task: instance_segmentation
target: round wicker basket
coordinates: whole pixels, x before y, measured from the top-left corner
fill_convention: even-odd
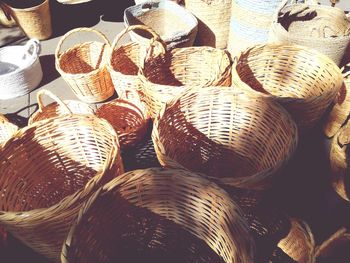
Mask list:
[[[126,173],[107,184],[91,198],[80,212],[79,218],[72,228],[64,245],[61,258],[64,263],[72,262],[76,263],[83,262],[141,262],[222,262],[239,263],[253,262],[254,248],[247,226],[238,206],[234,203],[226,192],[203,177],[184,170],[153,168],[154,169],[138,170]]]

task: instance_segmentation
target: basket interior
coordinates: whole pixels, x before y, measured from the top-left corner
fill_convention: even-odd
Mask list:
[[[106,160],[113,148],[113,136],[108,127],[94,118],[78,118],[71,114],[68,118],[52,119],[48,121],[39,122],[31,126],[18,135],[0,151],[0,188],[1,192],[0,209],[4,211],[25,211],[33,209],[49,207],[57,203],[67,196],[83,188],[90,179],[103,169],[106,164]]]
[[[135,43],[130,43],[113,50],[111,61],[112,68],[116,71],[121,73],[125,75],[132,75],[136,76],[138,73],[140,62],[140,48],[139,44]]]
[[[329,96],[337,90],[341,78],[339,70],[335,64],[330,60],[326,60],[321,56],[310,50],[305,50],[298,47],[273,45],[265,45],[250,49],[242,53],[237,63],[236,70],[241,80],[247,84],[253,89],[259,92],[282,98],[298,98],[302,99],[323,96]]]
[[[107,45],[99,42],[85,42],[85,43],[77,45],[69,49],[60,55],[59,60],[60,69],[64,72],[70,74],[79,74],[88,73],[93,71],[99,68],[104,61],[106,61],[108,54]]]

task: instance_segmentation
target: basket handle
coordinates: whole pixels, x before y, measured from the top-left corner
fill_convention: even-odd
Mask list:
[[[350,70],[344,73],[343,74],[343,78],[347,78],[350,74]],[[345,69],[345,67],[350,67],[350,63],[346,64],[343,68],[342,66],[341,70],[343,73]]]
[[[37,100],[39,108],[39,111],[42,112],[45,106],[44,105],[42,98],[43,95],[45,95],[51,98],[52,99],[69,113],[71,114],[73,113],[65,103],[58,97],[48,90],[44,89],[42,90],[40,90],[37,94]]]
[[[110,46],[110,42],[106,36],[104,34],[97,30],[92,28],[82,27],[80,28],[76,28],[66,33],[60,40],[55,51],[55,56],[56,60],[58,59],[61,54],[61,52],[60,54],[61,48],[64,42],[70,35],[84,31],[87,32],[92,32],[96,34],[103,39],[104,42]]]
[[[31,39],[27,41],[27,42],[24,46],[24,57],[28,56],[26,55],[28,54],[30,58],[35,59],[37,58],[40,52],[41,48],[41,46],[39,40],[35,39]]]
[[[278,22],[278,16],[280,12],[283,8],[289,4],[290,5],[298,4],[297,1],[298,0],[283,0],[279,6],[276,10],[276,11],[273,16],[273,21],[274,23]],[[304,0],[304,4],[318,5],[319,4],[318,0]],[[296,10],[295,12],[303,11],[308,7],[306,6],[301,6],[300,10]]]
[[[12,18],[11,17],[11,8],[5,3],[1,1],[0,2],[0,10],[1,8],[6,17],[9,22]]]

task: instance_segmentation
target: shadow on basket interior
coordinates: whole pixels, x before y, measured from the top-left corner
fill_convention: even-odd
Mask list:
[[[216,37],[214,32],[201,20],[197,17],[198,23],[198,32],[200,32],[200,34],[197,34],[197,36],[194,43],[194,46],[201,46],[204,44],[201,42],[204,42],[203,39],[205,39],[205,45],[205,46],[216,47]],[[203,36],[205,36],[205,38],[201,37],[200,39],[200,35]]]

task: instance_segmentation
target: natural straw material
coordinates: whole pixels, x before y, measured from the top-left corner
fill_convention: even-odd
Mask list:
[[[155,169],[138,170],[126,173],[107,184],[91,198],[80,212],[78,220],[72,228],[64,245],[61,258],[63,263],[116,262],[215,262],[240,263],[253,262],[253,244],[249,234],[247,226],[238,207],[231,199],[227,193],[203,177],[184,170],[153,168]]]
[[[58,261],[63,241],[67,235],[71,222],[75,220],[82,203],[99,187],[123,172],[117,136],[114,130],[108,122],[91,115],[66,115],[37,122],[20,130],[0,148],[0,187],[1,191],[0,208],[0,222],[11,234],[36,251],[54,261]]]
[[[297,127],[287,112],[279,105],[267,99],[244,92],[237,87],[209,87],[188,89],[170,102],[166,106],[158,116],[155,121],[152,135],[158,159],[162,165],[172,167],[184,167],[192,171],[201,172],[218,179],[224,183],[243,188],[250,188],[263,189],[269,187],[277,169],[287,162],[295,150],[297,143]]]
[[[141,141],[143,141],[149,127],[149,123],[150,119],[147,118],[140,108],[136,105],[132,103],[125,100],[119,99],[115,99],[115,100],[105,103],[96,111],[96,115],[101,118],[105,119],[112,125],[116,132],[118,136],[119,142],[122,149],[135,146]]]
[[[306,223],[296,219],[291,219],[291,228],[288,235],[283,239],[279,242],[278,247],[290,257],[294,260],[299,263],[316,263],[315,254],[315,243],[313,235],[310,228]]]
[[[268,44],[254,46],[240,53],[232,68],[232,82],[259,94],[262,96],[272,98],[281,104],[289,111],[296,122],[299,128],[303,132],[313,127],[325,112],[336,96],[343,83],[343,78],[340,70],[334,62],[326,56],[315,50],[300,46],[293,46]],[[241,85],[242,81],[248,85]]]
[[[28,122],[29,125],[37,121],[54,117],[61,115],[70,114],[94,114],[94,110],[87,104],[76,100],[67,100],[63,101],[58,97],[51,92],[47,90],[43,89],[37,93],[37,100],[39,108],[29,119]],[[54,102],[49,104],[45,106],[42,98],[44,95],[54,100]]]
[[[223,49],[227,47],[227,44],[229,32],[229,28],[231,13],[231,4],[232,0],[184,0],[185,7],[197,17],[198,21],[198,31],[196,40],[196,44],[202,46],[209,46]]]
[[[332,174],[332,183],[333,187],[338,194],[346,201],[350,202],[350,169],[349,158],[350,154],[348,146],[350,143],[350,121],[345,126],[341,128],[337,134],[333,138],[331,144],[330,159]]]
[[[13,136],[18,129],[19,128],[15,125],[9,122],[6,117],[1,114],[0,115],[0,146]]]
[[[209,47],[194,47],[174,49],[157,56],[153,44],[145,58],[144,68],[141,66],[139,75],[143,86],[142,90],[149,114],[153,118],[156,116],[164,104],[182,92],[188,86],[194,87],[217,86],[229,86],[231,83],[231,62],[227,53],[222,50]],[[156,40],[157,46],[162,46]]]
[[[76,28],[65,34],[60,40],[55,52],[56,64],[56,68],[63,78],[70,86],[77,97],[81,100],[88,103],[94,103],[104,101],[113,95],[114,89],[112,81],[106,66],[110,51],[110,44],[108,39],[100,32],[94,29],[88,28]],[[103,39],[104,43],[93,41],[77,44],[61,53],[62,46],[68,37],[74,34],[78,34],[82,32],[90,32],[97,35]]]
[[[269,40],[270,43],[293,45],[293,44],[305,46],[316,50],[328,56],[339,66],[350,42],[350,19],[349,15],[345,15],[344,10],[334,7],[323,5],[318,5],[316,1],[311,1],[315,4],[293,4],[284,6],[279,13],[276,11],[276,17],[274,22],[271,26]]]

